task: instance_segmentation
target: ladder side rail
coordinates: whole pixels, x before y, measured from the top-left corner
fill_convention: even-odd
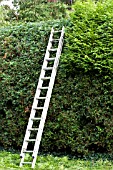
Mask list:
[[[23,161],[25,154],[26,153],[22,153],[27,149],[28,142],[26,142],[26,139],[29,139],[30,135],[31,132],[27,129],[32,128],[33,122],[31,119],[34,118],[36,111],[34,108],[37,107],[38,102],[37,98],[40,96],[40,92],[41,92],[39,88],[40,87],[42,86],[43,80],[42,81],[41,77],[44,77],[45,73],[45,70],[42,69],[47,66],[47,63],[46,58],[50,57],[49,56],[49,49],[51,48],[52,44],[52,39],[54,30],[52,27],[51,32],[51,34],[50,35],[48,44],[45,55],[43,64],[41,72],[39,77],[39,81],[37,87],[34,99],[32,107],[31,112],[28,123],[24,139],[23,144],[21,151],[21,154],[20,155],[23,159],[20,161],[23,162]],[[21,162],[20,165],[21,166],[22,166]]]
[[[39,132],[37,134],[36,141],[35,143],[33,155],[32,155],[34,159],[33,160],[32,168],[34,168],[37,156],[37,154],[38,152],[41,139],[41,138],[43,131],[44,126],[47,114],[48,109],[51,96],[53,87],[54,85],[55,78],[57,70],[58,62],[58,60],[60,57],[61,52],[63,43],[64,29],[63,27],[62,31],[61,36],[60,38],[58,47],[56,57],[54,62],[54,66],[52,72],[50,81],[49,86],[48,92],[47,93],[47,97],[44,104],[44,108],[42,113],[42,117],[39,125]]]
[[[38,104],[38,100],[37,99],[40,95],[41,89],[40,91],[40,87],[42,87],[43,80],[40,78],[43,78],[45,75],[45,70],[42,68],[46,68],[48,63],[46,59],[47,58],[48,58],[50,54],[49,53],[49,49],[51,48],[52,44],[51,40],[52,40],[53,35],[53,31],[54,31],[52,27],[51,32],[51,34],[50,35],[48,44],[45,55],[44,60],[41,71],[39,78],[39,79],[36,91],[33,104],[32,108],[36,108]]]
[[[60,38],[57,51],[56,56],[54,63],[54,66],[53,67],[57,68],[59,63],[61,53],[63,44],[64,32],[64,26],[63,26]],[[55,74],[53,71],[52,75],[54,75],[54,73],[56,77],[56,72]]]
[[[53,31],[54,31],[52,27],[51,32],[51,34],[50,35],[48,44],[45,55],[44,60],[41,71],[39,78],[39,81],[37,86],[36,93],[34,99],[34,101],[37,101],[36,105],[33,105],[33,108],[37,106],[38,102],[37,98],[41,95],[40,94],[41,90],[39,89],[42,85],[43,81],[41,78],[43,78],[45,74],[45,70],[42,68],[46,68],[48,63],[46,59],[47,58],[48,58],[50,54],[49,53],[49,49],[51,48],[52,44],[51,40],[52,40],[53,35]]]

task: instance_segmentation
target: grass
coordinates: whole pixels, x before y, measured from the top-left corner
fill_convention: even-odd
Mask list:
[[[67,156],[63,156],[61,157],[49,155],[43,156],[39,155],[41,156],[38,156],[35,168],[34,170],[113,170],[113,160],[111,160],[106,157],[104,157],[104,159],[100,156],[90,157],[90,159],[79,159],[70,158]],[[21,168],[19,166],[20,158],[19,154],[15,153],[8,152],[4,151],[0,151],[0,170],[30,170],[31,168],[27,165]]]

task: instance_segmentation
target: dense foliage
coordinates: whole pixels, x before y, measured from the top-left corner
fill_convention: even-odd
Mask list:
[[[65,10],[65,6],[63,4],[59,3],[53,3],[41,4],[35,5],[37,4],[32,4],[31,0],[30,3],[26,4],[28,5],[25,4],[25,7],[23,6],[20,8],[18,12],[19,12],[18,19],[19,20],[25,21],[29,22],[28,21],[32,22],[40,20],[40,21],[43,20],[41,21],[45,20],[48,21],[46,20],[57,19],[62,19],[60,18],[65,17],[66,13]]]
[[[59,2],[56,3],[52,2],[50,3],[46,1],[42,0],[25,0],[27,1],[19,0],[20,1],[15,0],[13,3],[15,8],[13,9],[15,10],[10,10],[8,14],[9,19],[14,22],[15,21],[21,22],[19,21],[26,22],[30,22],[45,21],[55,19],[60,19],[65,17],[66,15],[66,7],[63,3]]]
[[[73,67],[73,64],[77,69],[82,69],[86,72],[90,71],[96,73],[105,74],[105,76],[108,72],[108,74],[113,73],[113,11],[113,2],[112,0],[108,0],[104,2],[103,3],[99,2],[96,4],[93,2],[84,2],[84,3],[77,1],[73,7],[74,11],[71,14],[71,25],[69,29],[68,28],[67,39],[67,47],[66,52],[67,50],[67,55],[65,55],[66,62],[67,62],[69,67]]]
[[[90,2],[76,2],[73,8],[73,12],[71,16],[71,22],[67,21],[42,22],[38,24],[36,23],[18,24],[17,26],[9,27],[0,29],[0,62],[2,66],[1,75],[1,87],[2,91],[0,107],[0,125],[1,123],[0,130],[2,132],[0,138],[0,143],[7,147],[12,146],[10,147],[20,148],[24,137],[26,127],[30,112],[40,70],[46,48],[51,27],[53,26],[57,28],[62,27],[62,25],[67,25],[66,30],[64,49],[55,83],[44,132],[41,145],[42,151],[61,151],[69,153],[74,153],[86,154],[90,151],[103,152],[109,152],[113,153],[113,72],[113,12],[112,14],[113,7],[113,3],[111,0],[107,0],[103,3],[98,2],[97,4]]]
[[[49,34],[52,26],[56,27],[60,29],[66,22],[64,21],[50,21],[52,22],[40,23],[26,24],[10,27],[5,28],[1,28],[0,33],[0,53],[1,75],[1,88],[2,92],[0,104],[0,123],[2,123],[0,130],[4,133],[2,133],[0,138],[0,142],[7,146],[8,145],[16,147],[20,146],[20,142],[22,142],[24,136],[25,130],[29,115],[38,79],[46,48],[48,41]]]
[[[9,22],[7,20],[9,11],[8,6],[6,9],[4,6],[0,6],[0,27],[4,26],[5,24],[5,26],[9,24]]]
[[[0,6],[0,12],[1,16],[0,17],[1,20],[0,21],[1,25],[0,26],[4,25],[4,22],[5,20],[5,24],[7,22],[11,22],[12,25],[16,24],[20,22],[31,22],[46,21],[56,19],[61,19],[66,17],[66,5],[64,3],[60,2],[55,3],[53,2],[50,3],[46,1],[40,0],[25,0],[27,1],[20,0],[19,2],[15,0],[13,3],[14,7],[13,9],[10,9],[10,7],[6,5],[2,6]],[[4,21],[2,20],[4,19]]]

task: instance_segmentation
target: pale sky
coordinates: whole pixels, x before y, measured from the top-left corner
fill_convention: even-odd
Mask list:
[[[12,2],[12,0],[3,0],[1,3],[2,6],[3,4],[6,5],[10,6],[11,9],[14,8]]]

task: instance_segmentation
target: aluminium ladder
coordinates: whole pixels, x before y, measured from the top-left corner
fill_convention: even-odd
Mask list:
[[[39,80],[36,91],[32,107],[30,116],[27,127],[20,156],[21,158],[20,167],[21,167],[25,164],[31,164],[32,168],[36,167],[35,166],[36,161],[41,139],[46,118],[50,100],[54,83],[58,65],[62,49],[63,44],[64,32],[64,27],[62,27],[62,30],[55,31],[52,27],[51,32],[49,39],[47,48],[43,63],[42,68],[40,75]],[[39,121],[39,125],[37,129],[37,127],[33,127],[34,122],[37,122],[35,121]],[[30,161],[26,161],[26,155],[28,154],[33,154],[30,156]],[[46,90],[46,95],[42,97],[40,92],[44,90]],[[36,116],[36,112],[39,112],[37,111],[41,111],[41,116],[39,117]],[[29,142],[32,142],[33,149],[28,149],[29,147],[27,146],[31,143]],[[31,136],[32,132],[36,132],[35,136],[32,140]],[[43,102],[43,106],[40,107],[39,104],[42,100]],[[48,80],[48,82],[49,80],[48,85],[44,85],[47,84],[47,83],[43,83]],[[55,42],[57,47],[52,47],[55,45],[53,45]],[[51,66],[48,65],[52,62]],[[54,57],[51,57],[51,55],[54,55]],[[50,74],[50,76],[47,75]],[[49,71],[50,73],[47,72]]]

